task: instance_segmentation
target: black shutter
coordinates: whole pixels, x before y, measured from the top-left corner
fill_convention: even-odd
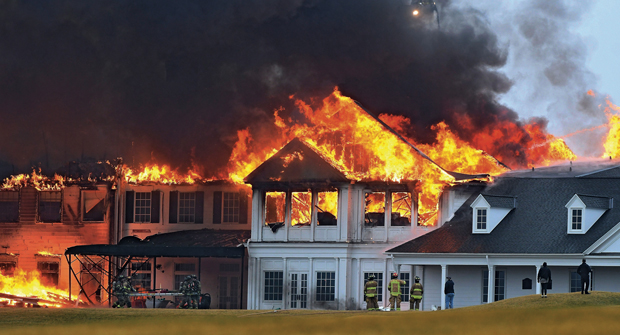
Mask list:
[[[214,224],[218,224],[222,222],[222,193],[223,192],[219,191],[218,192],[214,192],[213,197],[213,222]]]
[[[248,196],[245,190],[241,190],[239,193],[239,224],[247,224],[248,220]]]
[[[202,191],[197,191],[195,195],[195,223],[203,223],[204,221],[204,192]]]
[[[134,191],[126,191],[126,195],[125,216],[125,222],[128,223],[133,223],[134,221]]]
[[[179,192],[177,191],[171,191],[170,193],[169,208],[169,223],[177,223],[178,215],[178,200]]]
[[[159,191],[152,191],[151,194],[151,223],[159,223],[160,221],[160,196],[161,192]]]

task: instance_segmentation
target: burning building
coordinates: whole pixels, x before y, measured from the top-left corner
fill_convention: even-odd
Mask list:
[[[0,299],[4,304],[63,305],[69,303],[68,297],[70,288],[69,277],[70,272],[68,264],[61,257],[67,248],[78,244],[109,243],[113,242],[115,237],[113,229],[114,213],[114,196],[113,181],[105,176],[85,176],[57,175],[53,178],[48,178],[35,171],[29,175],[19,175],[5,181],[0,187],[0,220],[2,232],[0,236],[0,244],[2,248],[0,256],[0,290],[4,295]],[[88,285],[83,288],[93,295],[100,289],[97,285]],[[76,276],[86,278],[81,269],[77,269]],[[114,170],[107,166],[113,176]]]

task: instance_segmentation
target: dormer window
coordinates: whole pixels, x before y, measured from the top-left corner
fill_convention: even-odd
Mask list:
[[[510,196],[506,196],[484,195],[480,194],[471,205],[472,210],[472,233],[477,234],[487,234],[492,232],[497,226],[516,206],[516,197]]]
[[[572,209],[572,230],[581,230],[582,228],[582,209]]]
[[[585,234],[598,220],[608,209],[613,208],[613,199],[608,197],[589,195],[585,195],[575,194],[565,206],[568,210],[567,217],[567,234]]]
[[[476,209],[476,229],[479,230],[486,230],[487,226],[487,209]]]

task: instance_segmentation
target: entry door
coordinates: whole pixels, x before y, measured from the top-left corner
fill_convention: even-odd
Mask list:
[[[308,273],[295,272],[290,274],[290,309],[303,309],[308,308],[307,304],[308,298]]]
[[[219,309],[239,309],[239,285],[240,281],[238,276],[219,276]]]

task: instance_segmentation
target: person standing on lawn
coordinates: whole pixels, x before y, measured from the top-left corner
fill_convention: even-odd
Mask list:
[[[547,292],[548,284],[551,280],[551,272],[549,268],[548,269],[547,264],[548,263],[544,262],[542,268],[540,269],[538,273],[537,280],[541,285],[541,298],[547,298]]]
[[[445,301],[445,308],[448,309],[454,308],[454,298],[455,294],[454,287],[454,282],[452,281],[450,276],[448,276],[444,287]]]
[[[585,294],[591,294],[588,292],[590,281],[590,274],[592,271],[590,266],[586,263],[586,259],[582,259],[582,264],[578,267],[577,272],[581,277],[581,294],[584,294],[584,286],[585,288]]]

